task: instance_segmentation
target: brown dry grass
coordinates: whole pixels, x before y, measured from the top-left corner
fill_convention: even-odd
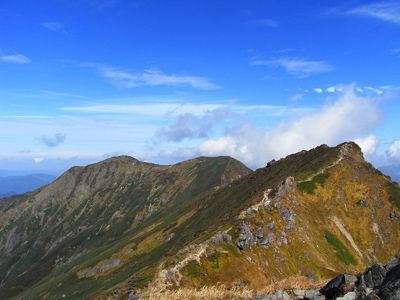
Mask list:
[[[142,294],[143,298],[149,300],[179,300],[183,299],[192,300],[200,300],[213,299],[217,300],[234,299],[240,299],[244,300],[251,299],[255,296],[270,294],[280,290],[292,291],[294,289],[318,289],[325,284],[324,282],[312,283],[305,277],[294,277],[273,283],[260,290],[251,290],[247,288],[239,289],[228,289],[224,286],[219,286],[203,287],[199,289],[189,288],[182,288],[175,290],[169,290],[149,295]]]

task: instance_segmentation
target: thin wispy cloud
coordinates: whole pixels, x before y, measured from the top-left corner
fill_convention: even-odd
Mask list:
[[[347,11],[347,14],[356,15],[373,18],[392,23],[400,24],[400,1],[382,1],[379,2],[363,5],[356,7]]]
[[[129,114],[156,117],[177,117],[181,115],[189,113],[198,116],[202,116],[208,111],[213,111],[219,109],[224,109],[228,108],[236,114],[241,114],[245,115],[250,114],[261,114],[265,116],[274,117],[283,116],[289,114],[301,114],[309,111],[311,108],[303,107],[291,107],[283,105],[251,105],[237,104],[215,103],[152,103],[148,104],[102,104],[82,106],[73,106],[60,108],[64,111],[86,113],[121,114]]]
[[[0,52],[0,62],[6,63],[25,64],[29,63],[31,60],[27,57],[21,54],[1,54]]]
[[[330,64],[324,61],[318,60],[311,60],[292,57],[280,57],[280,58],[268,60],[260,59],[256,59],[251,62],[251,65],[259,65],[271,67],[280,67],[286,70],[286,72],[293,76],[300,78],[303,78],[322,73],[333,71],[335,69]]]
[[[41,137],[40,141],[46,145],[47,146],[51,148],[59,146],[59,145],[64,143],[66,139],[66,134],[60,133],[56,133],[55,135],[50,137],[44,136]]]
[[[108,79],[113,83],[118,86],[126,88],[132,88],[144,86],[189,86],[196,89],[207,90],[212,90],[217,89],[220,87],[204,77],[186,75],[168,74],[156,69],[150,69],[140,73],[132,73],[108,67],[100,67],[99,71],[102,76]]]
[[[66,34],[67,32],[64,24],[59,22],[46,22],[42,23],[42,25],[43,27],[49,30],[57,33]]]

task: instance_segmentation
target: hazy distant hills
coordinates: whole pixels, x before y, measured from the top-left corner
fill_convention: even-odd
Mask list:
[[[399,252],[400,244],[400,188],[365,160],[359,146],[353,143],[344,143],[334,147],[322,146],[287,156],[253,172],[240,162],[230,157],[202,157],[167,166],[142,162],[127,156],[115,157],[89,166],[71,168],[51,184],[39,190],[0,201],[0,299],[129,299],[136,299],[136,293],[143,297],[169,289],[186,288],[191,289],[222,284],[232,290],[240,285],[256,291],[270,283],[300,276],[320,282],[343,272],[357,274],[376,261],[386,262]]]
[[[384,166],[379,168],[383,173],[391,177],[393,181],[400,182],[400,165],[387,165],[389,166]]]
[[[18,194],[22,194],[28,192],[30,192],[42,186],[50,183],[56,179],[56,176],[47,174],[32,174],[28,175],[22,175],[4,176],[0,176],[0,198]]]

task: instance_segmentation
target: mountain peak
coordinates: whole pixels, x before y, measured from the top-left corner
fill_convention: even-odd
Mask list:
[[[354,142],[350,141],[349,142],[345,142],[338,145],[337,148],[341,149],[340,150],[340,154],[345,157],[350,157],[356,160],[363,161],[364,161],[364,157],[361,149],[359,145]]]

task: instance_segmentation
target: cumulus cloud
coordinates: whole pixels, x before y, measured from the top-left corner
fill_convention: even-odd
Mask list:
[[[260,65],[276,67],[281,67],[285,69],[288,73],[294,76],[299,78],[303,78],[322,73],[333,71],[334,68],[331,65],[324,61],[316,60],[311,60],[299,58],[291,57],[281,57],[276,59],[268,60],[257,59],[252,61],[251,65]]]
[[[0,62],[8,63],[25,64],[29,63],[31,60],[27,57],[21,54],[1,54],[0,52]]]
[[[400,2],[396,1],[380,1],[382,2],[370,3],[372,4],[363,5],[356,7],[347,11],[348,14],[357,15],[378,19],[380,20],[397,24],[400,24]]]
[[[57,33],[66,34],[67,32],[64,24],[59,22],[45,22],[41,24],[43,25],[42,26],[49,30]]]
[[[220,108],[210,111],[206,111],[203,116],[197,116],[191,113],[186,113],[179,116],[176,121],[167,127],[160,130],[157,135],[162,138],[167,139],[165,140],[176,142],[181,141],[187,138],[191,139],[196,138],[204,138],[208,137],[214,126],[219,123],[223,121],[232,117],[233,115],[232,111],[228,108]]]
[[[379,140],[378,139],[375,135],[371,134],[363,138],[358,138],[354,140],[361,148],[364,154],[369,155],[375,154],[376,152]]]
[[[209,90],[217,89],[220,87],[213,83],[208,79],[204,77],[192,76],[188,75],[166,74],[159,70],[153,69],[146,70],[141,73],[132,73],[108,67],[100,67],[99,71],[102,76],[108,79],[113,83],[118,86],[126,88],[132,88],[144,86],[189,86],[196,89]]]
[[[51,148],[56,147],[65,142],[66,138],[66,134],[58,133],[57,132],[54,136],[50,137],[45,136],[41,137],[40,141],[46,145],[46,146],[51,147]]]
[[[346,87],[342,95],[335,101],[327,104],[316,111],[311,112],[289,122],[282,123],[267,133],[257,129],[249,125],[242,125],[227,132],[223,137],[216,139],[210,139],[204,142],[200,146],[200,152],[205,155],[230,155],[235,157],[254,167],[265,165],[267,161],[273,158],[280,158],[292,153],[311,148],[324,143],[332,145],[367,134],[376,126],[380,119],[380,112],[373,99],[359,96],[355,94],[354,87]]]
[[[400,162],[400,140],[395,140],[390,146],[387,152],[388,152],[388,156],[393,160]]]

